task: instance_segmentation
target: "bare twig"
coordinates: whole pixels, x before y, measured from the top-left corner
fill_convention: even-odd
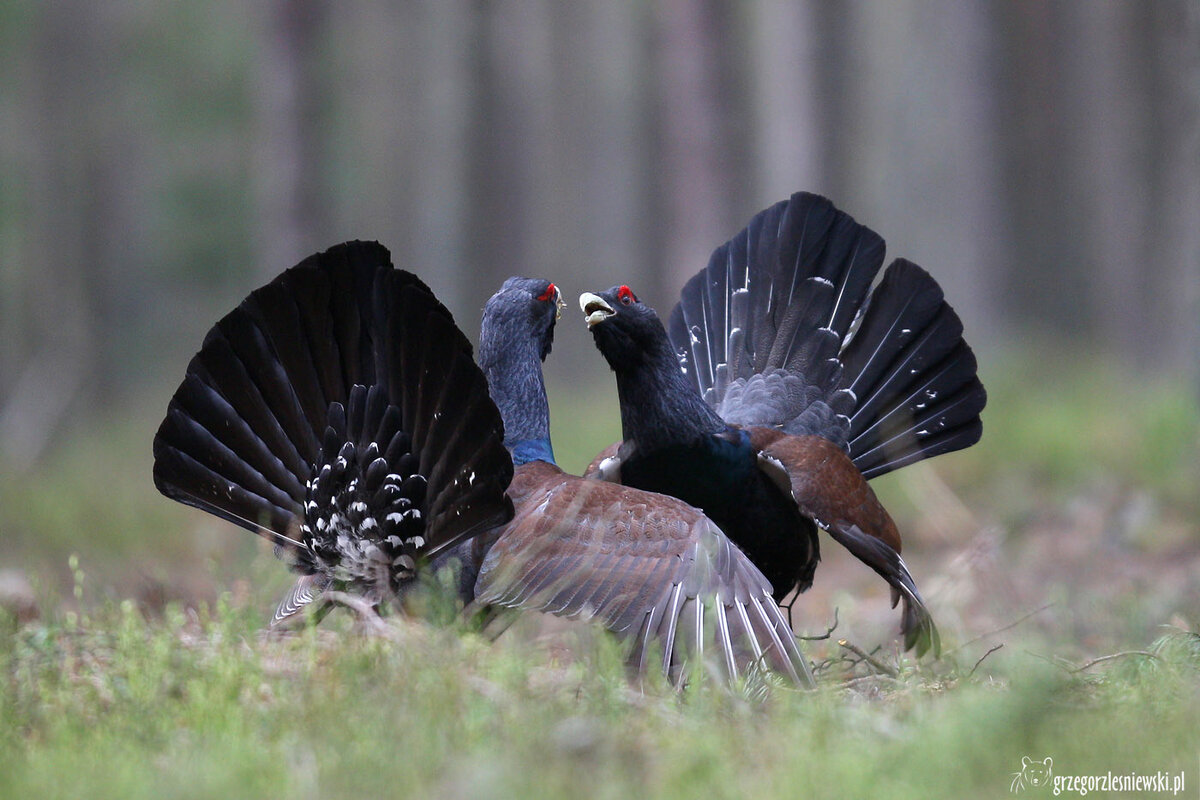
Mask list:
[[[826,640],[830,638],[832,633],[837,627],[839,623],[838,614],[838,608],[835,606],[834,615],[834,619],[832,625],[828,627],[825,633],[821,635],[814,635],[802,636],[798,635],[796,638],[800,640],[811,641]]]
[[[965,679],[970,679],[985,659],[993,653],[1002,648],[1004,644],[997,644],[991,648],[980,657],[970,671],[965,677]]]
[[[1157,660],[1161,660],[1157,654],[1151,652],[1138,650],[1132,651],[1123,651],[1095,658],[1081,666],[1070,670],[1070,672],[1075,673],[1081,672],[1086,670],[1097,664],[1122,657],[1131,656],[1141,656]]]
[[[1091,660],[1080,666],[1076,666],[1066,659],[1056,656],[1052,657],[1030,651],[1025,651],[1032,655],[1062,669],[1069,674],[1075,674],[1086,670],[1097,664],[1123,657],[1135,655],[1160,660],[1160,656],[1151,652],[1139,650],[1133,651],[1123,651],[1102,656]]]
[[[844,639],[837,640],[839,645],[858,656],[860,660],[867,663],[878,672],[893,678],[898,677],[898,671],[882,663],[855,645]]]
[[[1029,619],[1054,605],[1054,603],[1048,603],[1022,616],[1016,620],[1006,625],[994,630],[986,632],[962,644],[946,653],[946,656],[963,649],[973,644],[995,635],[1009,630],[1016,627]]]

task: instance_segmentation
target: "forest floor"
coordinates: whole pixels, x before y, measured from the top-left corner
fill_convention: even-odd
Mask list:
[[[0,797],[714,797],[997,797],[1058,789],[1067,794],[1200,797],[1200,419],[1194,387],[1139,381],[1102,367],[1010,361],[984,377],[990,393],[982,444],[876,481],[906,540],[905,556],[943,633],[943,655],[918,660],[900,651],[885,585],[826,539],[815,585],[794,607],[797,632],[820,637],[804,644],[818,671],[818,690],[807,693],[761,683],[726,690],[702,674],[679,692],[655,678],[632,684],[610,639],[586,626],[549,623],[530,615],[493,643],[458,625],[395,620],[385,636],[366,636],[346,613],[331,615],[321,627],[286,635],[266,634],[264,620],[290,578],[253,536],[157,497],[149,480],[149,441],[157,411],[81,432],[37,468],[0,484],[0,722]],[[613,431],[562,424],[613,413],[550,386],[552,399],[566,396],[580,411],[556,422],[556,447],[568,468],[579,469]],[[1093,776],[1152,777],[1138,792],[1104,792]],[[1033,782],[1048,763],[1051,789]]]

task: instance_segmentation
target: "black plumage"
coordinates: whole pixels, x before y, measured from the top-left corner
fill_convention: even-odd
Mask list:
[[[303,577],[279,608],[277,619],[290,615],[330,585],[350,589],[380,604],[413,579],[416,561],[435,558],[463,540],[508,520],[513,512],[505,492],[513,470],[503,443],[502,422],[472,357],[472,348],[444,307],[417,277],[392,267],[386,249],[376,243],[350,242],[305,260],[255,292],[214,326],[190,364],[154,440],[154,483],[167,496],[225,518],[273,541]]]
[[[741,232],[713,252],[708,267],[688,281],[669,319],[669,336],[683,371],[703,397],[727,423],[780,427],[789,433],[818,435],[846,446],[854,463],[869,479],[920,458],[967,447],[981,436],[979,414],[986,401],[973,354],[962,338],[962,325],[934,279],[920,267],[902,258],[891,263],[873,292],[871,287],[885,259],[884,240],[822,197],[800,193],[757,214]]]
[[[625,441],[592,465],[602,476],[646,489],[670,493],[704,509],[770,578],[776,599],[809,586],[819,557],[815,528],[819,525],[889,582],[895,599],[903,597],[905,643],[921,652],[937,643],[937,633],[900,554],[900,535],[865,480],[921,458],[966,447],[979,439],[985,395],[959,321],[934,280],[917,266],[900,259],[889,266],[878,286],[870,288],[884,260],[884,240],[821,197],[801,193],[756,215],[745,229],[714,252],[708,267],[686,283],[666,330],[655,313],[623,286],[581,297],[581,303],[597,345],[616,374]]]
[[[663,669],[674,678],[686,673],[688,664],[714,656],[719,669],[732,678],[765,667],[801,685],[811,685],[810,671],[785,620],[771,599],[769,582],[714,524],[698,510],[674,498],[568,475],[554,464],[549,433],[549,412],[540,362],[550,351],[559,297],[553,284],[513,277],[489,300],[484,313],[479,358],[505,422],[506,440],[517,466],[509,492],[516,510],[513,521],[497,531],[479,555],[476,601],[539,610],[563,616],[594,618],[628,642],[631,662],[640,670],[648,666],[651,653],[659,652]]]
[[[688,664],[712,653],[729,676],[763,667],[798,683],[811,683],[807,665],[770,595],[770,584],[704,514],[677,500],[568,476],[554,466],[541,361],[549,354],[560,297],[552,283],[513,278],[487,303],[479,352],[483,370],[472,360],[472,348],[444,307],[414,275],[393,268],[383,247],[354,241],[312,257],[256,291],[214,327],[190,365],[154,441],[154,482],[167,496],[226,518],[273,541],[300,576],[276,610],[274,621],[286,620],[335,589],[379,608],[404,604],[407,590],[424,569],[457,568],[462,601],[541,610],[564,616],[592,617],[628,641],[634,663],[642,669],[657,649],[668,674],[680,676]]]

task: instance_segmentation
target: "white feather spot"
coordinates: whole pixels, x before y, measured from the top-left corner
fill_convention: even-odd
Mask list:
[[[602,460],[598,466],[597,473],[599,478],[604,481],[618,483],[620,482],[620,470],[622,462],[618,457],[609,457]]]

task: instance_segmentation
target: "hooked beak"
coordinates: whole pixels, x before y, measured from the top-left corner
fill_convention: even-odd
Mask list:
[[[580,297],[580,307],[585,316],[587,324],[589,329],[602,322],[615,313],[610,305],[602,298],[597,295],[584,292]]]
[[[557,321],[561,319],[562,311],[565,306],[565,302],[562,298],[562,294],[559,288],[555,284],[553,299],[556,309],[556,313],[555,320]]]

